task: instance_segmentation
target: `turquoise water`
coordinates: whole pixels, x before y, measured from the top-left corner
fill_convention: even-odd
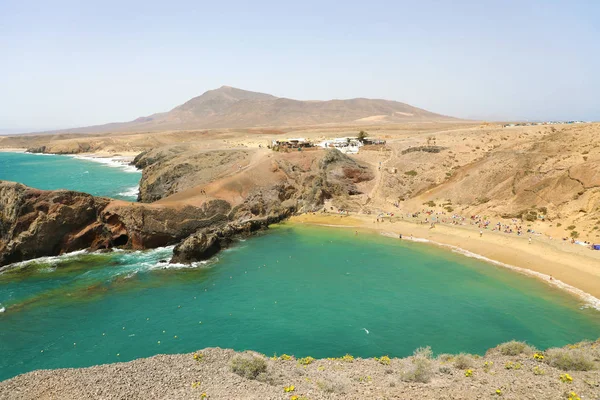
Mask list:
[[[129,360],[161,353],[183,353],[211,346],[256,350],[269,355],[285,353],[299,356],[328,357],[349,353],[361,357],[388,355],[406,356],[419,346],[430,345],[436,353],[461,351],[481,353],[499,343],[513,339],[525,340],[541,348],[600,337],[600,311],[582,307],[578,300],[541,282],[483,262],[429,246],[375,235],[361,234],[330,228],[285,225],[273,228],[266,234],[239,243],[207,264],[191,268],[163,268],[171,253],[171,248],[142,252],[116,252],[108,254],[83,254],[38,260],[23,264],[22,271],[0,274],[0,303],[7,308],[0,318],[0,380],[34,369],[83,366]]]
[[[137,189],[141,176],[141,172],[130,166],[104,160],[106,163],[77,158],[71,156],[0,152],[0,180],[5,180],[19,182],[31,187],[48,190],[61,189],[66,189],[84,192],[97,196],[105,196],[118,199],[133,201],[137,200]]]

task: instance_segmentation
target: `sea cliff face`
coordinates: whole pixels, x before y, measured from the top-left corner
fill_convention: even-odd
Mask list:
[[[335,150],[313,154],[307,158],[282,155],[271,160],[266,173],[250,183],[234,197],[227,197],[231,184],[238,176],[227,176],[213,195],[191,202],[184,201],[165,203],[130,203],[66,190],[48,191],[33,189],[17,183],[0,181],[0,266],[43,256],[51,256],[82,249],[98,250],[119,247],[130,249],[145,249],[181,243],[175,248],[173,262],[186,263],[206,259],[228,245],[235,236],[246,236],[288,217],[296,212],[313,211],[321,207],[325,199],[344,198],[360,193],[355,184],[373,177],[369,169]],[[140,193],[141,200],[156,200],[166,198],[175,192],[187,189],[186,182],[199,182],[211,175],[214,183],[214,168],[209,165],[219,159],[222,171],[246,158],[247,152],[219,152],[204,155],[203,161],[184,171],[173,171],[170,159],[181,156],[182,152],[174,151],[155,156],[149,155],[138,157],[136,163],[144,168]],[[256,177],[262,170],[246,172]],[[302,166],[298,160],[311,162]],[[163,182],[159,185],[148,183],[158,181]]]

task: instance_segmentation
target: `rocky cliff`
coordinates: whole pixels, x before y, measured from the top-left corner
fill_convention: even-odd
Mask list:
[[[18,183],[0,181],[0,267],[16,262],[44,256],[51,256],[82,249],[96,250],[117,247],[133,249],[153,248],[177,243],[199,229],[208,227],[227,220],[231,207],[227,202],[216,200],[208,202],[201,207],[182,207],[176,208],[151,206],[120,202],[71,191],[45,191],[29,188]]]
[[[221,190],[200,199],[148,204],[123,202],[71,191],[42,191],[11,182],[0,181],[0,268],[8,264],[44,256],[51,256],[82,249],[98,250],[119,247],[130,249],[144,249],[180,243],[175,249],[173,262],[190,262],[205,259],[227,246],[235,236],[251,234],[283,219],[298,211],[312,211],[321,207],[325,199],[350,196],[359,193],[356,183],[373,178],[370,170],[334,149],[305,157],[281,155],[274,159],[266,172],[257,167],[245,172],[257,178],[232,198],[224,195],[231,182],[244,181],[244,172],[226,176],[220,182],[214,178],[215,167],[224,171],[247,156],[246,152],[217,152],[203,156],[212,162],[196,163],[179,175],[172,167],[174,157],[176,165],[181,165],[181,152],[175,151],[155,156],[145,155],[137,159],[145,171],[141,183],[143,200],[169,198],[171,194],[187,188],[190,182],[203,181],[208,167],[214,184]],[[303,166],[298,160],[307,161]],[[222,160],[217,166],[214,160]]]

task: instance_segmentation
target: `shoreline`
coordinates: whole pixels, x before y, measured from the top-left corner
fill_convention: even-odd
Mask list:
[[[120,168],[129,173],[140,173],[143,171],[131,164],[138,153],[136,152],[122,152],[114,154],[102,152],[92,152],[67,154],[57,153],[30,153],[24,148],[0,148],[0,153],[14,153],[38,155],[49,155],[70,157],[76,159],[90,161],[106,165],[107,167]]]
[[[535,278],[553,287],[565,291],[583,301],[588,306],[600,311],[600,262],[594,253],[585,256],[580,250],[590,250],[583,248],[568,252],[537,239],[530,245],[524,237],[509,237],[499,233],[487,232],[480,239],[476,230],[463,227],[452,227],[445,225],[437,225],[433,230],[426,226],[404,220],[374,223],[374,216],[360,215],[343,216],[328,214],[303,214],[289,219],[289,223],[366,230],[385,236],[398,238],[399,233],[403,235],[402,240],[431,244],[471,258],[476,258],[499,267],[506,268],[518,273]]]

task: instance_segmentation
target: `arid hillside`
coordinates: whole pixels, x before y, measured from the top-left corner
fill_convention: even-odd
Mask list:
[[[522,342],[508,342],[491,349],[483,356],[464,354],[441,354],[435,357],[429,347],[417,349],[411,357],[401,358],[380,357],[365,359],[355,358],[351,355],[328,359],[298,358],[288,355],[268,357],[254,352],[237,353],[232,350],[209,348],[192,354],[162,355],[127,362],[95,366],[88,368],[32,371],[0,383],[0,399],[60,398],[65,399],[127,398],[132,399],[259,399],[288,400],[365,399],[534,399],[538,400],[559,399],[597,399],[600,388],[598,366],[600,342],[595,341],[538,351]]]
[[[0,137],[0,147],[28,148],[49,153],[94,153],[106,155],[147,153],[139,166],[145,168],[141,185],[141,201],[168,203],[184,201],[201,202],[203,197],[196,194],[202,190],[214,197],[236,202],[235,196],[242,196],[282,173],[274,163],[287,159],[292,160],[298,172],[323,149],[317,149],[285,155],[266,149],[272,140],[289,137],[303,137],[316,142],[328,138],[356,136],[359,130],[366,130],[370,137],[386,140],[386,146],[365,146],[352,158],[374,170],[374,179],[357,184],[357,194],[335,199],[331,206],[367,213],[392,212],[415,212],[426,208],[452,215],[483,215],[505,221],[522,220],[526,227],[553,237],[597,241],[600,236],[600,144],[596,141],[600,134],[600,123],[503,127],[499,124],[448,121],[432,123],[428,122],[385,125],[348,125],[285,127],[274,129],[213,129],[198,131],[169,131],[148,133],[94,134],[68,134]]]
[[[220,128],[234,128],[296,126],[331,124],[354,124],[414,122],[453,121],[457,119],[427,111],[404,103],[386,100],[359,98],[343,100],[313,101],[303,101],[277,97],[267,94],[248,91],[227,86],[208,91],[167,112],[158,113],[138,118],[130,122],[116,123],[57,131],[64,133],[89,133],[134,132]]]

